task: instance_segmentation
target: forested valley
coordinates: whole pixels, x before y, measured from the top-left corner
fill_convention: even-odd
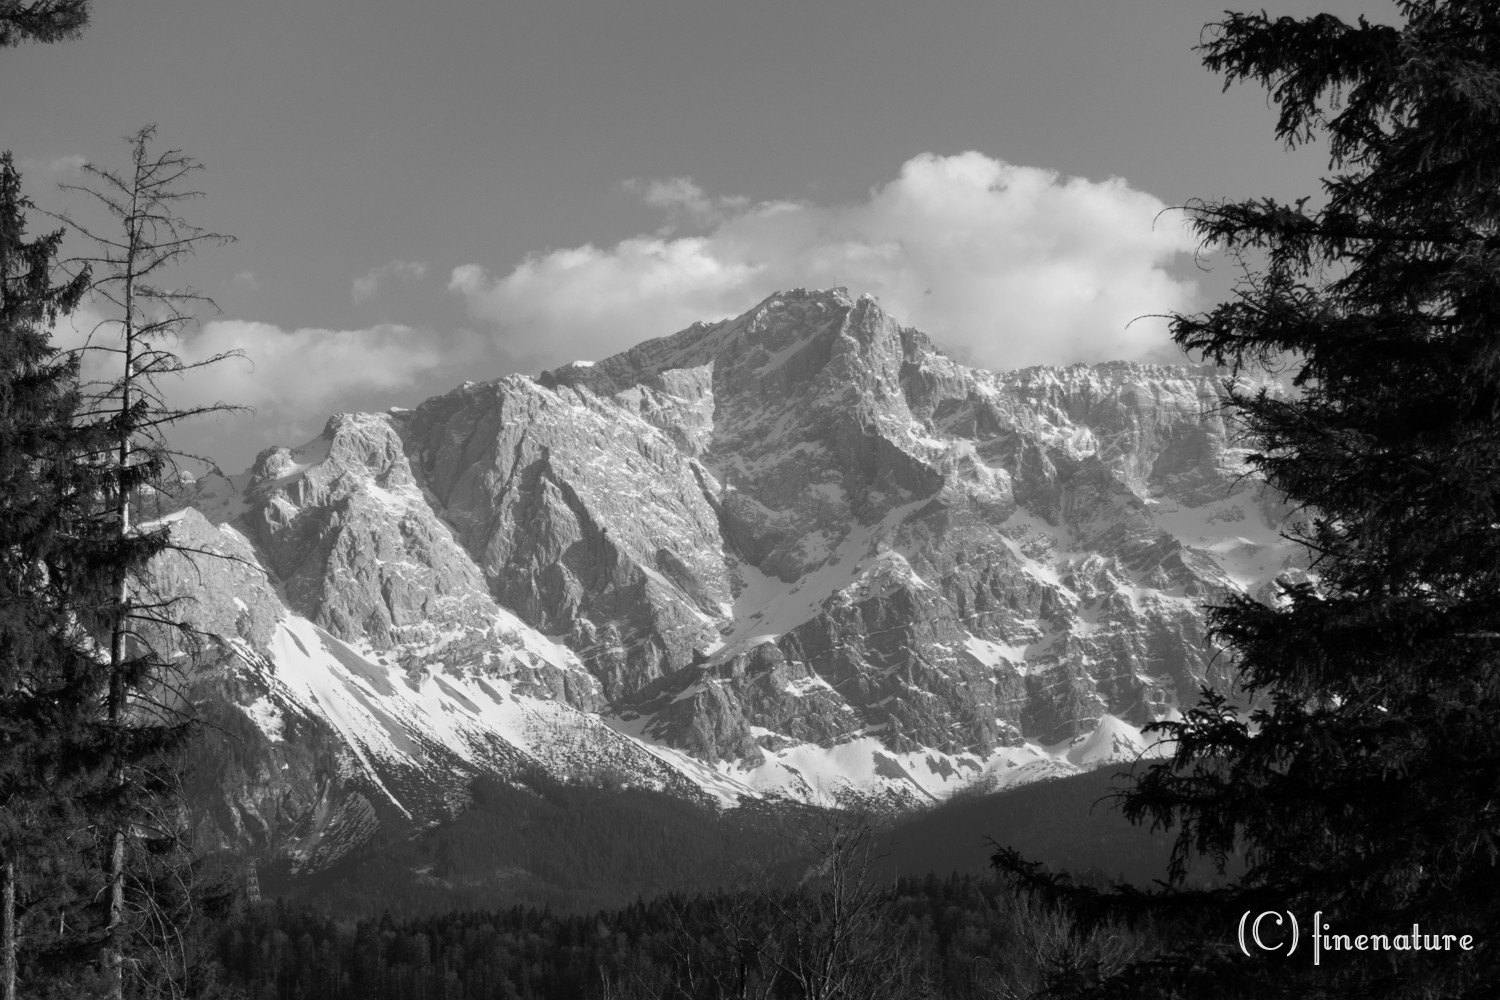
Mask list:
[[[663,896],[595,914],[570,915],[520,906],[497,912],[453,912],[420,918],[335,921],[319,909],[269,902],[245,909],[215,935],[208,956],[211,980],[256,1000],[428,1000],[470,998],[676,998],[841,996],[972,999],[1031,995],[1070,976],[1116,972],[1149,941],[1142,931],[1109,927],[1085,934],[1061,913],[1018,896],[992,877],[954,874],[905,879],[876,891],[861,889],[842,901],[814,887]]]

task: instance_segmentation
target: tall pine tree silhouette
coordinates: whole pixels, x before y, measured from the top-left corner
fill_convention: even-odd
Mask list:
[[[25,213],[30,207],[8,153],[0,157],[0,850],[3,884],[3,976],[0,993],[13,998],[19,976],[30,994],[41,983],[78,983],[69,966],[89,949],[88,921],[78,915],[90,897],[83,861],[92,841],[84,804],[107,786],[107,771],[100,753],[99,729],[109,678],[97,644],[113,604],[108,584],[117,572],[141,565],[160,545],[152,536],[118,539],[102,516],[111,479],[96,457],[113,440],[109,423],[82,418],[77,355],[62,354],[51,343],[51,326],[74,309],[90,282],[86,270],[61,283],[53,283],[61,230],[27,241]]]
[[[71,312],[86,284],[87,274],[55,286],[50,281],[60,235],[24,242],[26,200],[20,195],[20,180],[8,151],[0,159],[0,1000],[14,1000],[17,988],[17,883],[19,858],[45,842],[35,794],[49,787],[37,779],[46,769],[38,753],[42,732],[25,730],[46,703],[46,689],[70,669],[55,662],[59,655],[79,666],[69,642],[54,650],[56,605],[45,596],[44,551],[51,547],[58,524],[47,522],[53,497],[43,485],[70,414],[69,390],[76,381],[76,365],[56,358],[45,331],[60,313]],[[89,21],[89,0],[0,0],[0,49],[29,41],[45,43],[78,38]],[[40,679],[38,666],[47,661],[50,681]],[[23,828],[19,818],[28,813],[31,821]],[[76,708],[80,690],[70,694]]]
[[[1227,80],[1260,83],[1280,112],[1275,133],[1289,146],[1326,139],[1333,168],[1320,199],[1286,204],[1266,199],[1189,206],[1202,239],[1251,265],[1231,300],[1204,314],[1174,318],[1176,342],[1233,373],[1283,365],[1294,377],[1290,392],[1251,391],[1230,379],[1230,402],[1256,447],[1250,464],[1304,513],[1296,534],[1312,555],[1312,582],[1287,584],[1273,607],[1236,595],[1210,611],[1212,629],[1235,656],[1252,715],[1212,692],[1184,719],[1157,727],[1176,743],[1171,758],[1148,769],[1123,796],[1128,817],[1176,830],[1172,881],[1180,888],[1192,856],[1223,860],[1242,848],[1249,868],[1227,892],[1171,896],[1176,905],[1200,904],[1179,952],[1104,989],[1108,995],[1333,996],[1500,996],[1500,395],[1500,7],[1491,0],[1402,0],[1400,26],[1345,22],[1326,14],[1304,19],[1233,13],[1205,34],[1204,64]],[[1238,952],[1235,921],[1267,909],[1297,914],[1305,935],[1317,910],[1330,934],[1472,933],[1474,950],[1327,952],[1313,968],[1309,941],[1296,959]],[[996,864],[1026,873],[1020,859],[1003,851]]]

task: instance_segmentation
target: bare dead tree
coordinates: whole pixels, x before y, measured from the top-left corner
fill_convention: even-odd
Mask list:
[[[186,184],[202,165],[175,148],[154,153],[155,126],[147,126],[128,138],[131,166],[122,172],[86,164],[91,184],[63,186],[88,197],[109,220],[109,228],[82,223],[69,214],[60,218],[94,248],[73,261],[93,274],[89,291],[108,313],[89,333],[84,352],[95,357],[83,419],[106,421],[112,430],[110,452],[84,457],[112,468],[112,489],[103,513],[115,538],[149,558],[170,546],[169,527],[142,525],[136,513],[141,505],[161,501],[175,456],[165,440],[166,428],[200,414],[238,409],[222,403],[192,407],[173,406],[163,394],[163,379],[217,363],[232,353],[186,362],[177,347],[195,322],[197,310],[214,303],[195,289],[164,284],[167,271],[203,246],[229,243],[233,238],[189,224],[179,213],[179,204],[203,196]],[[186,738],[187,719],[178,713],[182,700],[158,697],[170,685],[159,630],[176,625],[167,602],[141,600],[132,576],[139,560],[111,566],[106,630],[109,685],[103,725],[109,741],[111,804],[106,820],[106,920],[100,960],[110,1000],[123,997],[130,914],[128,900],[130,840],[160,839],[173,818],[149,813],[155,797],[166,789],[138,765],[145,760],[157,761]],[[145,947],[159,949],[173,936],[161,913],[137,903],[136,937]]]
[[[879,858],[873,819],[852,809],[812,814],[800,836],[813,861],[794,892],[771,895],[772,933],[763,946],[767,960],[795,986],[795,996],[811,1000],[912,1000],[923,992],[900,928],[892,921],[889,892],[877,882],[875,866]]]
[[[1146,926],[1131,927],[1117,921],[1106,920],[1086,926],[1063,905],[1018,888],[1001,898],[1000,909],[990,918],[1006,927],[1010,944],[1005,951],[1003,964],[993,968],[982,989],[992,1000],[1031,1000],[1036,997],[1068,995],[1080,987],[1105,980],[1122,971],[1146,951],[1153,932]]]

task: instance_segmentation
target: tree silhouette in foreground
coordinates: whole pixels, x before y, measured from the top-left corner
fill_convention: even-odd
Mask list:
[[[1404,0],[1400,26],[1232,13],[1205,34],[1203,63],[1227,82],[1259,82],[1279,109],[1276,135],[1289,146],[1326,138],[1334,174],[1323,181],[1322,203],[1264,199],[1190,205],[1199,236],[1249,266],[1232,299],[1203,315],[1174,317],[1175,341],[1233,374],[1284,366],[1294,375],[1291,391],[1252,390],[1230,377],[1229,399],[1256,450],[1249,463],[1306,517],[1294,534],[1312,553],[1312,582],[1285,583],[1274,607],[1237,595],[1209,612],[1214,635],[1236,656],[1250,717],[1223,695],[1210,693],[1183,720],[1155,726],[1176,749],[1122,794],[1127,817],[1177,830],[1170,891],[1153,896],[1071,894],[1079,904],[1179,914],[1182,947],[1094,989],[1112,996],[1494,996],[1500,975],[1500,523],[1500,6],[1488,0]],[[1307,935],[1316,910],[1330,935],[1473,934],[1473,950],[1324,951],[1316,968],[1306,938],[1297,956],[1239,953],[1236,924],[1245,911],[1294,911]],[[1222,866],[1239,849],[1249,869],[1225,891],[1184,890],[1188,860],[1205,855]],[[1003,850],[995,864],[1033,883],[1069,890]]]
[[[109,677],[100,664],[96,628],[108,617],[111,578],[148,559],[154,544],[148,539],[119,539],[101,518],[113,473],[92,459],[113,440],[108,422],[87,419],[78,385],[79,359],[51,345],[52,325],[73,311],[90,284],[87,270],[57,284],[54,280],[61,230],[27,241],[25,211],[31,206],[20,193],[20,180],[8,154],[0,157],[0,878],[3,882],[0,995],[11,1000],[19,983],[27,995],[39,995],[42,983],[67,989],[81,985],[65,969],[78,966],[92,939],[85,914],[93,895],[87,859],[93,843],[87,805],[109,780],[98,756],[98,726]]]

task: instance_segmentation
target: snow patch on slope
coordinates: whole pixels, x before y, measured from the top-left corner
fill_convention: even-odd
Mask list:
[[[1252,593],[1288,566],[1290,560],[1301,548],[1283,536],[1278,527],[1267,522],[1256,494],[1262,487],[1241,490],[1226,498],[1197,507],[1186,507],[1168,500],[1150,501],[1151,513],[1157,525],[1177,539],[1185,548],[1205,554],[1239,590]]]
[[[736,566],[744,585],[735,598],[730,615],[737,626],[711,650],[715,659],[727,658],[750,647],[774,640],[817,616],[827,601],[845,588],[856,578],[886,558],[905,560],[899,553],[884,547],[884,542],[912,512],[925,505],[926,498],[893,508],[882,520],[870,525],[857,524],[841,539],[832,553],[816,568],[790,583],[768,575],[752,565],[741,563]],[[872,565],[866,561],[877,556]]]

